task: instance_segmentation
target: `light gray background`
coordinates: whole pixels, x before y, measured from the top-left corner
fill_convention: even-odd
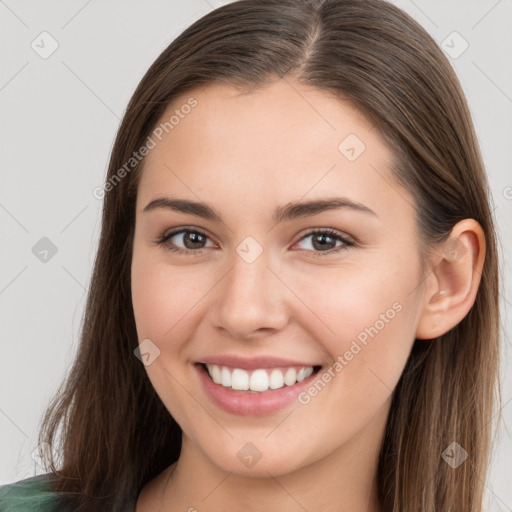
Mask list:
[[[91,194],[94,188],[102,185],[113,140],[125,106],[147,67],[185,27],[225,1],[202,0],[162,1],[101,1],[0,0],[2,61],[0,83],[2,149],[0,153],[1,171],[0,195],[1,245],[0,286],[1,330],[0,385],[0,485],[43,472],[30,455],[36,447],[39,422],[49,401],[73,359],[99,234],[101,203]],[[393,2],[418,20],[442,47],[453,46],[452,52],[462,50],[462,41],[449,35],[456,30],[470,46],[458,58],[450,58],[468,98],[493,191],[503,253],[503,376],[502,420],[487,484],[487,509],[512,511],[512,488],[508,484],[512,470],[512,386],[510,354],[511,270],[512,238],[509,233],[512,210],[512,2],[508,0],[451,1],[399,0]],[[31,250],[42,237],[50,238],[58,252],[44,264]],[[31,48],[32,42],[50,49],[49,36],[39,36],[45,30],[58,42],[58,49],[45,60]]]

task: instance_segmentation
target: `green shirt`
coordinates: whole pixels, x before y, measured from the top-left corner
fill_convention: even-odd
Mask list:
[[[22,480],[9,484],[0,487],[0,512],[73,512],[74,508],[70,501],[52,490],[50,486],[52,478],[51,474],[44,474]],[[135,512],[136,497],[134,496],[127,499],[127,505],[123,507],[122,512]]]

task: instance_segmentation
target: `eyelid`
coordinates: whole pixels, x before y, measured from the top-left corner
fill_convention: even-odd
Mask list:
[[[329,234],[340,238],[344,240],[348,243],[357,244],[358,240],[354,237],[345,232],[339,230],[335,228],[323,226],[324,227],[309,228],[306,232],[299,236],[299,241],[305,237],[319,232]]]
[[[194,226],[181,226],[168,230],[159,238],[164,239],[168,239],[175,235],[179,234],[183,232],[196,232],[205,236],[210,239],[212,238],[205,229]]]

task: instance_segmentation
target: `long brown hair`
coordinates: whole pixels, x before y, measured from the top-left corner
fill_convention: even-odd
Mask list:
[[[55,491],[77,494],[78,511],[97,504],[99,510],[112,510],[180,457],[181,430],[159,399],[134,351],[138,344],[131,298],[130,274],[137,186],[144,160],[119,179],[119,171],[145,142],[166,109],[175,97],[198,85],[220,81],[242,88],[257,88],[275,79],[290,76],[304,83],[332,93],[356,106],[374,125],[395,156],[394,176],[414,197],[423,255],[447,238],[453,225],[465,218],[477,219],[485,232],[486,256],[480,285],[473,308],[457,326],[436,340],[417,340],[394,393],[378,469],[379,495],[383,511],[481,511],[491,440],[490,424],[497,396],[499,344],[499,275],[497,246],[489,188],[470,113],[461,86],[447,58],[426,31],[406,13],[382,0],[241,0],[216,9],[191,25],[164,50],[146,73],[130,101],[117,134],[106,179],[101,235],[82,324],[81,341],[72,369],[44,415],[39,440],[54,446],[60,460],[56,462],[47,451],[47,469],[56,474]],[[469,459],[455,470],[440,456],[453,441],[458,443],[469,453]]]

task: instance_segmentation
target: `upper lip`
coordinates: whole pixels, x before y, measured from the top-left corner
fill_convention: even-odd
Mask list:
[[[242,357],[235,355],[220,355],[216,356],[205,357],[198,361],[198,363],[210,364],[250,370],[279,367],[299,367],[320,366],[313,363],[305,362],[270,356],[260,356],[248,358]]]

